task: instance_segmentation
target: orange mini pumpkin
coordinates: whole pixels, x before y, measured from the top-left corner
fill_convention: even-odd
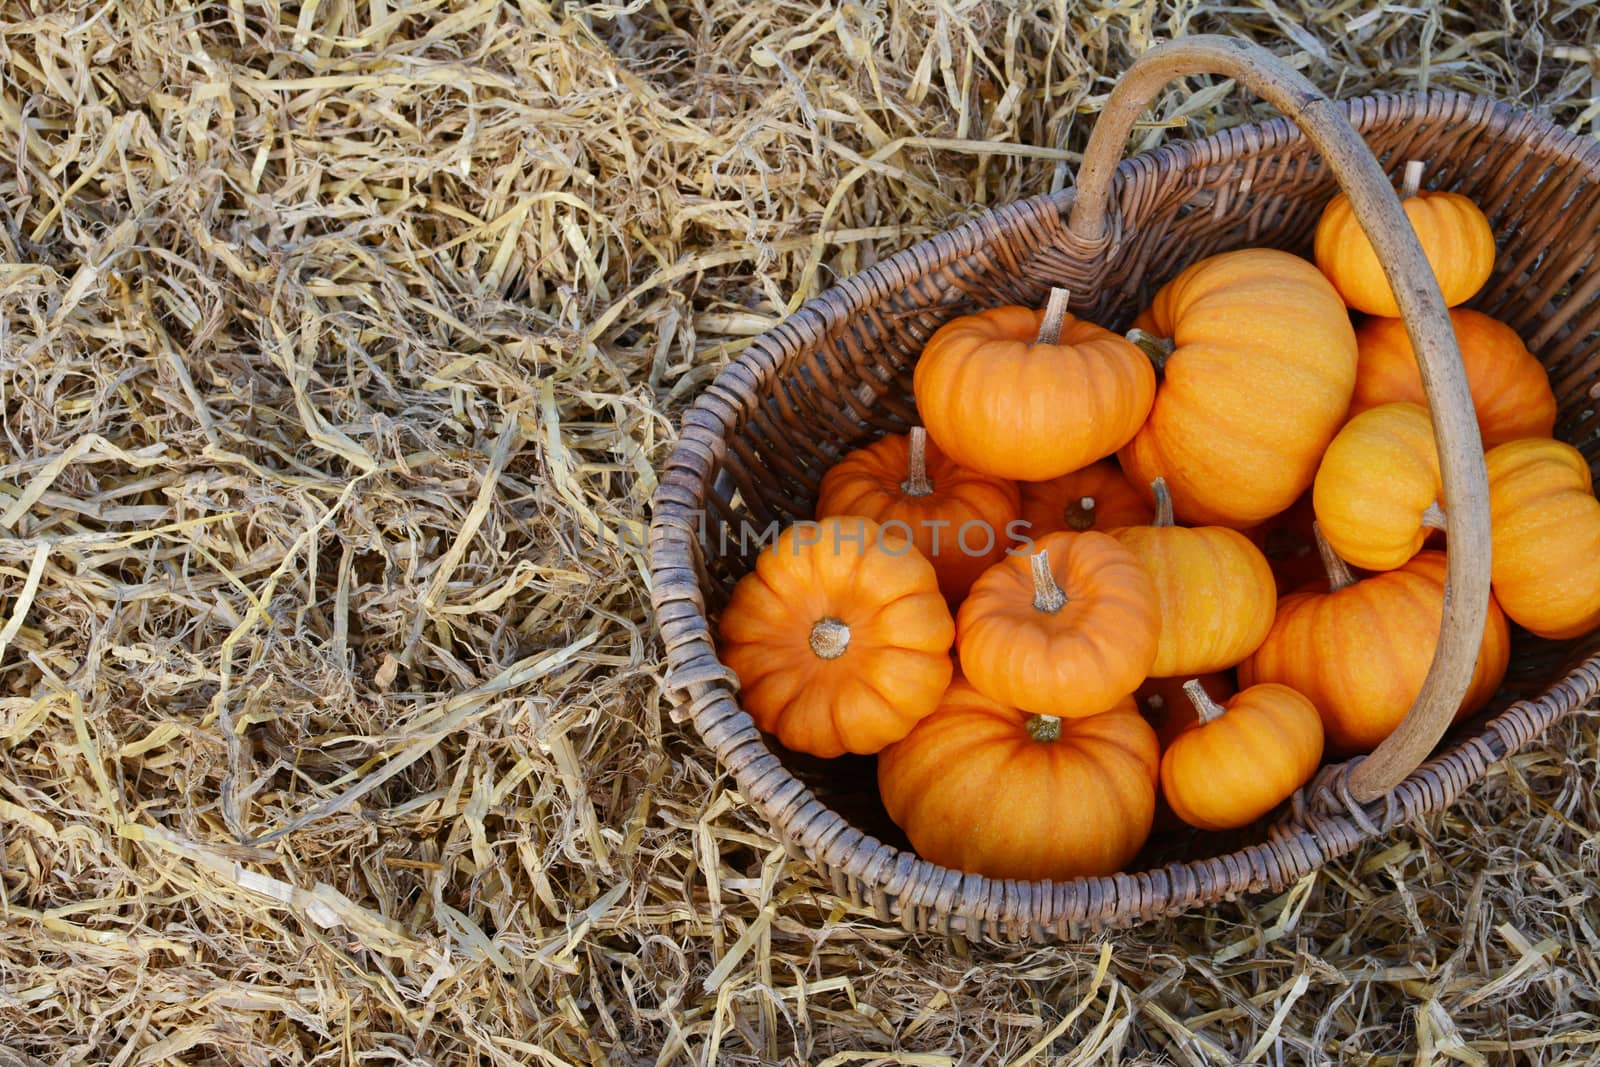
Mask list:
[[[1456,193],[1419,191],[1422,163],[1409,162],[1401,192],[1403,208],[1434,271],[1447,307],[1464,303],[1480,290],[1493,271],[1496,253],[1494,236],[1487,218],[1471,199]],[[1376,254],[1344,194],[1339,193],[1326,205],[1315,232],[1314,255],[1317,264],[1332,282],[1349,307],[1368,314],[1396,318],[1400,309]]]
[[[1133,553],[1106,534],[1057,532],[1038,540],[1033,556],[1013,555],[978,578],[958,612],[956,646],[963,673],[976,688],[998,702],[1036,713],[1078,718],[1103,712],[1133,692],[1147,673],[1156,651],[1158,630],[1157,601],[1152,581]]]
[[[891,435],[844,457],[827,472],[820,485],[816,516],[862,515],[888,527],[907,529],[916,548],[932,562],[947,600],[956,601],[963,597],[979,574],[1004,557],[1014,521],[1020,516],[1020,493],[1015,482],[967,470],[944,455],[919,426],[905,436]]]
[[[1489,483],[1492,538],[1491,577],[1495,593],[1511,618],[1538,636],[1559,639],[1580,636],[1600,625],[1600,502],[1593,496],[1591,472],[1581,453],[1565,442],[1529,439],[1501,444],[1486,456]]]
[[[1197,711],[1193,702],[1183,688],[1188,681],[1198,681],[1209,696],[1215,701],[1226,701],[1237,691],[1229,672],[1215,672],[1198,675],[1147,679],[1134,694],[1136,706],[1155,731],[1164,751],[1175,738],[1198,723]]]
[[[1108,533],[1120,527],[1150,523],[1154,513],[1153,507],[1127,479],[1114,459],[1105,459],[1045,482],[1026,482],[1021,484],[1021,518],[1028,526],[1024,532],[1032,539],[1063,530],[1081,532],[1093,529]]]
[[[1154,676],[1193,675],[1232,667],[1260,646],[1272,624],[1277,596],[1273,573],[1261,552],[1242,532],[1222,527],[1183,528],[1173,525],[1172,503],[1163,479],[1156,478],[1153,485],[1156,501],[1155,525],[1123,527],[1112,535],[1135,555],[1153,579],[1160,621],[1157,652],[1147,674]]]
[[[1352,418],[1329,445],[1315,478],[1313,500],[1317,523],[1336,553],[1351,564],[1367,570],[1392,570],[1416,555],[1433,529],[1444,529],[1447,521],[1439,502],[1443,479],[1427,409],[1412,403],[1392,403],[1370,409]]]
[[[1311,484],[1322,453],[1344,420],[1355,381],[1356,345],[1348,314],[1334,289],[1313,265],[1286,252],[1249,248],[1213,256],[1188,267],[1158,292],[1150,309],[1140,315],[1134,326],[1153,335],[1151,347],[1172,348],[1164,363],[1164,377],[1148,421],[1118,456],[1131,482],[1143,488],[1158,476],[1166,478],[1179,521],[1247,529],[1288,508]]]
[[[740,678],[740,703],[762,730],[775,734],[785,747],[823,757],[874,753],[906,735],[917,721],[933,711],[952,677],[953,622],[931,564],[901,535],[860,516],[791,525],[758,557],[754,570],[739,581],[720,620],[719,657]]]
[[[1396,728],[1419,694],[1434,654],[1443,617],[1445,558],[1442,552],[1425,550],[1397,569],[1356,581],[1345,564],[1319,538],[1329,576],[1328,590],[1308,589],[1280,598],[1275,623],[1263,645],[1237,668],[1241,688],[1272,681],[1289,686],[1308,698],[1321,714],[1329,748],[1343,755],[1370,751]],[[1497,690],[1509,663],[1509,626],[1492,595],[1473,680],[1456,715],[1458,719],[1479,709]]]
[[[964,466],[993,475],[1035,481],[1057,477],[1113,453],[1134,435],[1150,410],[1155,393],[1155,373],[1138,348],[1115,333],[1065,313],[1063,300],[1056,299],[1058,316],[1011,305],[948,321],[927,341],[912,378],[917,407],[930,434],[945,453]]]
[[[1197,724],[1177,737],[1163,753],[1161,768],[1162,793],[1175,815],[1198,829],[1218,831],[1245,826],[1268,813],[1311,779],[1322,759],[1325,733],[1317,710],[1305,696],[1286,686],[1269,682],[1251,686],[1219,705],[1206,692],[1197,679],[1185,683],[1185,691],[1197,710]]]
[[[920,722],[905,739],[885,749],[878,758],[879,789],[887,812],[924,859],[951,868],[996,878],[1059,880],[1114,873],[1127,865],[1148,837],[1153,819],[1159,752],[1154,734],[1126,697],[1101,714],[1080,718],[1032,714],[993,700],[958,676],[936,712]]]
[[[1454,307],[1450,312],[1484,448],[1524,437],[1551,437],[1557,414],[1557,404],[1545,369],[1511,327],[1478,311]],[[1373,317],[1357,327],[1359,365],[1351,416],[1389,402],[1427,403],[1416,359],[1403,320]]]

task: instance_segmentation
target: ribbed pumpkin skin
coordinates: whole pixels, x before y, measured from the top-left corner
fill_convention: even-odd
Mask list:
[[[1381,571],[1396,569],[1419,552],[1432,529],[1423,524],[1424,511],[1440,499],[1442,479],[1431,423],[1426,408],[1410,403],[1392,403],[1373,408],[1352,418],[1330,443],[1316,475],[1312,498],[1317,520],[1329,544],[1350,564],[1364,569]]]
[[[1021,483],[1021,517],[1028,525],[1027,536],[1036,539],[1049,533],[1067,530],[1078,532],[1093,530],[1108,533],[1120,527],[1150,523],[1154,513],[1152,505],[1128,480],[1114,460],[1107,459],[1047,481]],[[1083,506],[1085,498],[1093,502],[1090,507]]]
[[[1444,553],[1425,549],[1401,568],[1368,577],[1334,592],[1306,590],[1280,598],[1275,622],[1264,644],[1237,668],[1240,687],[1276,681],[1307,696],[1322,716],[1329,749],[1341,755],[1369,752],[1395,729],[1420,692],[1437,643],[1443,612]],[[1458,718],[1477,710],[1497,690],[1509,659],[1509,633],[1499,608],[1492,598],[1472,684],[1462,702]]]
[[[963,672],[973,686],[994,700],[1033,713],[1073,717],[1093,716],[1110,708],[1136,689],[1155,657],[1159,622],[1156,595],[1151,579],[1135,556],[1110,536],[1092,531],[1054,533],[1036,542],[1034,548],[1047,553],[1055,579],[1068,600],[1054,615],[1034,608],[1035,589],[1028,556],[1014,555],[981,575],[956,615],[956,648]]]
[[[821,520],[814,543],[802,526],[791,526],[758,556],[755,569],[739,581],[719,622],[719,658],[740,677],[740,703],[763,731],[774,733],[787,748],[823,757],[873,753],[906,735],[914,724],[935,709],[954,672],[950,652],[955,628],[931,564],[903,540],[862,517]],[[815,624],[831,617],[850,627],[849,643],[842,655],[825,660],[810,645]]]
[[[1155,731],[1163,751],[1182,733],[1197,723],[1197,711],[1183,689],[1184,683],[1192,678],[1199,680],[1203,688],[1213,700],[1224,704],[1237,690],[1230,672],[1214,672],[1204,674],[1162,678],[1156,677],[1148,678],[1134,694],[1135,705]]]
[[[1147,674],[1158,677],[1187,676],[1218,671],[1234,666],[1260,646],[1270,629],[1275,614],[1277,593],[1274,577],[1264,556],[1241,532],[1223,527],[1132,526],[1117,530],[1113,536],[1136,556],[1152,579],[1158,601],[1159,631],[1157,652]]]
[[[1067,315],[1056,344],[1034,344],[1045,313],[1008,305],[961,317],[943,325],[928,341],[915,367],[913,386],[917,407],[929,432],[945,453],[966,467],[993,475],[1032,481],[1047,480],[1085,466],[1116,451],[1139,429],[1150,409],[1155,392],[1155,374],[1148,360],[1136,346],[1100,326]]]
[[[1243,690],[1225,702],[1222,716],[1181,733],[1163,753],[1161,772],[1162,792],[1175,815],[1198,829],[1218,831],[1244,826],[1267,814],[1311,778],[1322,760],[1325,733],[1316,708],[1303,695],[1286,686],[1266,682]]]
[[[1356,345],[1347,312],[1332,286],[1311,263],[1282,251],[1254,249],[1219,254],[1190,266],[1160,290],[1137,326],[1175,343],[1149,420],[1118,456],[1129,479],[1143,491],[1157,475],[1166,478],[1178,520],[1188,524],[1248,528],[1288,508],[1311,484],[1321,455],[1345,418],[1355,381]]]
[[[1463,303],[1477,293],[1492,274],[1496,253],[1494,235],[1482,211],[1467,197],[1447,192],[1422,192],[1401,202],[1433,270],[1448,307]],[[1318,266],[1325,273],[1349,307],[1368,314],[1393,318],[1399,317],[1399,308],[1377,256],[1355,216],[1345,195],[1337,194],[1325,208],[1315,233],[1314,256]]]
[[[1154,734],[1126,697],[1107,712],[1086,718],[1061,719],[1059,739],[1039,742],[1028,734],[1029,713],[989,699],[958,676],[936,712],[921,722],[905,739],[885,749],[878,758],[878,786],[889,816],[903,829],[918,854],[935,864],[996,878],[1059,879],[1111,874],[1124,868],[1150,835],[1160,754]]]
[[[1561,441],[1529,439],[1502,444],[1487,453],[1492,535],[1492,580],[1495,593],[1512,619],[1538,636],[1555,639],[1578,637],[1600,625],[1600,504],[1593,495],[1591,473],[1580,452]]]
[[[969,470],[945,456],[931,439],[926,442],[924,463],[931,492],[918,496],[906,488],[911,449],[909,435],[890,435],[844,457],[825,474],[820,486],[816,516],[862,515],[880,524],[895,522],[907,524],[916,548],[933,564],[946,599],[957,602],[982,572],[1003,558],[1009,541],[1007,528],[1020,516],[1020,492],[1015,482]]]
[[[1512,328],[1480,312],[1455,307],[1450,312],[1484,447],[1488,449],[1505,442],[1528,437],[1551,437],[1558,407],[1546,371]],[[1427,405],[1414,352],[1401,319],[1369,318],[1356,329],[1359,363],[1351,416],[1386,403],[1401,402]]]

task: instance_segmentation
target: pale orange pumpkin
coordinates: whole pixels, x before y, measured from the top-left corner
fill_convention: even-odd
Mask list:
[[[1197,724],[1197,709],[1183,687],[1190,681],[1198,681],[1212,700],[1225,702],[1237,691],[1230,672],[1213,672],[1196,676],[1158,677],[1148,678],[1134,694],[1136,706],[1155,731],[1164,751],[1178,735]]]
[[[1486,449],[1514,439],[1552,436],[1558,407],[1546,371],[1511,327],[1478,311],[1455,307],[1450,313],[1483,444]],[[1350,414],[1355,415],[1374,407],[1392,402],[1427,403],[1416,359],[1403,320],[1373,317],[1366,320],[1356,329],[1359,357],[1357,381]]]
[[[1184,528],[1173,525],[1172,503],[1163,479],[1157,478],[1152,487],[1157,501],[1154,525],[1122,527],[1112,535],[1135,555],[1151,577],[1156,592],[1160,622],[1156,656],[1147,673],[1153,676],[1192,675],[1222,670],[1237,664],[1258,647],[1271,627],[1278,595],[1269,565],[1259,549],[1243,533],[1223,527]]]
[[[1150,835],[1160,754],[1154,733],[1126,697],[1104,713],[1080,718],[1032,714],[989,698],[958,676],[935,713],[920,722],[905,739],[885,749],[878,758],[878,784],[886,810],[923,859],[950,868],[1001,879],[1065,879],[1114,873],[1125,867]]]
[[[1015,306],[990,309],[948,321],[926,343],[914,370],[913,383],[917,407],[929,432],[946,454],[965,467],[997,476],[1034,481],[1050,479],[1085,466],[1116,451],[1133,436],[1149,412],[1155,392],[1155,375],[1147,359],[1127,340],[1099,326],[1064,313],[1064,305],[1057,301],[1061,315],[1046,326],[1046,313]]]
[[[1264,816],[1309,781],[1321,762],[1325,733],[1317,710],[1305,696],[1281,684],[1265,683],[1246,688],[1220,705],[1213,700],[1196,679],[1184,686],[1197,711],[1197,724],[1174,739],[1162,754],[1161,791],[1175,815],[1198,829],[1217,831],[1242,827]]]
[[[1150,523],[1154,508],[1127,479],[1113,459],[1106,459],[1048,481],[1021,483],[1021,518],[1028,526],[1025,532],[1032,539],[1063,530],[1081,532],[1093,529],[1108,533],[1120,527]]]
[[[1421,163],[1408,163],[1406,182],[1401,190],[1402,206],[1433,269],[1447,307],[1465,303],[1481,289],[1493,271],[1496,253],[1494,236],[1486,216],[1470,198],[1456,193],[1420,191]],[[1398,304],[1376,254],[1344,194],[1338,194],[1326,205],[1315,232],[1314,255],[1317,264],[1330,280],[1349,307],[1368,314],[1394,318],[1400,315]]]
[[[1269,681],[1288,685],[1309,699],[1322,716],[1328,747],[1341,755],[1369,752],[1395,729],[1419,694],[1434,654],[1443,617],[1444,589],[1444,554],[1426,549],[1399,568],[1356,581],[1345,564],[1321,540],[1329,575],[1327,591],[1311,588],[1280,598],[1273,628],[1260,648],[1237,668],[1242,688]],[[1478,710],[1498,688],[1509,662],[1509,630],[1503,613],[1492,596],[1473,679],[1458,711],[1458,719]]]
[[[901,535],[861,517],[840,517],[789,526],[759,555],[754,570],[739,581],[720,619],[719,657],[740,678],[740,703],[763,731],[774,733],[785,747],[823,757],[873,753],[906,735],[917,721],[934,711],[952,676],[953,622],[931,564]]]
[[[1164,363],[1164,377],[1149,419],[1118,456],[1130,480],[1142,489],[1158,476],[1166,479],[1179,521],[1247,529],[1288,508],[1311,484],[1321,455],[1345,418],[1355,381],[1356,349],[1353,329],[1339,295],[1313,265],[1288,253],[1260,248],[1218,254],[1188,267],[1164,287],[1134,325],[1152,336],[1151,347],[1173,346]]]
[[[1538,636],[1560,640],[1583,635],[1600,625],[1600,503],[1593,494],[1591,471],[1582,454],[1562,441],[1527,439],[1501,444],[1486,456],[1489,483],[1492,542],[1491,576],[1495,594],[1511,618]]]
[[[1133,692],[1146,675],[1155,655],[1159,625],[1156,594],[1150,578],[1133,553],[1106,534],[1090,531],[1052,533],[1036,542],[1033,556],[1013,555],[981,575],[958,611],[956,646],[963,673],[974,686],[993,700],[1034,713],[1078,718],[1105,711]]]
[[[824,475],[815,512],[819,518],[841,515],[862,515],[890,528],[908,531],[917,549],[932,562],[946,598],[953,602],[962,599],[978,575],[1005,556],[1013,524],[1020,515],[1020,493],[1015,482],[966,469],[944,455],[919,426],[906,435],[891,435],[845,456]]]
[[[1397,568],[1420,551],[1432,530],[1446,528],[1446,516],[1440,504],[1442,477],[1428,410],[1412,403],[1391,403],[1369,409],[1351,419],[1329,445],[1317,473],[1312,494],[1316,520],[1328,542],[1342,559],[1360,568],[1379,571]]]

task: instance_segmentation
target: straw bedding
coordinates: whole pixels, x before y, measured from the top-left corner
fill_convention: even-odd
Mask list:
[[[734,351],[821,287],[983,208],[1065,184],[1103,95],[1130,56],[1181,32],[1239,32],[1268,44],[1334,93],[1438,85],[1539,104],[1576,129],[1600,124],[1596,8],[1578,3],[1341,6],[1333,15],[1308,2],[1033,5],[884,0],[827,7],[759,0],[552,6],[533,0],[232,0],[209,3],[3,1],[0,30],[0,1065],[714,1063],[1579,1063],[1600,1060],[1598,719],[1579,715],[1494,772],[1455,807],[1272,898],[1244,900],[1063,949],[916,938],[853,910],[774,844],[690,734],[664,718],[642,540],[648,499],[683,405]],[[1257,114],[1225,85],[1197,80],[1163,98],[1142,138],[1205,132]]]

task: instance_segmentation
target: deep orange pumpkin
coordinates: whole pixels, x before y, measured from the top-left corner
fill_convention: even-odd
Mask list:
[[[919,426],[906,435],[890,435],[839,460],[821,480],[816,516],[862,515],[884,526],[909,531],[913,544],[933,564],[943,593],[952,603],[963,598],[978,575],[1004,557],[1012,528],[1020,513],[1020,492],[1015,482],[968,470],[946,457]]]
[[[1369,409],[1351,419],[1329,445],[1316,476],[1312,497],[1318,525],[1334,551],[1352,565],[1370,570],[1393,570],[1420,551],[1432,530],[1446,528],[1446,516],[1439,503],[1443,480],[1427,409],[1412,403],[1392,403]]]
[[[1136,689],[1155,657],[1159,624],[1156,594],[1150,578],[1133,553],[1105,533],[1054,532],[1036,542],[1033,556],[1014,555],[980,576],[957,614],[957,651],[965,677],[993,700],[1033,713],[1073,717],[1093,716],[1110,708]]]
[[[1455,307],[1450,313],[1485,449],[1515,439],[1552,436],[1558,407],[1545,370],[1511,327],[1478,311]],[[1351,416],[1389,402],[1427,403],[1414,352],[1402,320],[1376,317],[1367,320],[1356,329],[1359,363]]]
[[[935,709],[952,676],[953,622],[931,565],[904,537],[860,516],[792,525],[758,556],[754,570],[739,581],[720,619],[719,657],[740,678],[740,703],[762,730],[772,733],[788,748],[824,757],[873,753],[906,735],[914,724]]]
[[[1127,479],[1114,459],[1106,459],[1048,481],[1021,483],[1021,517],[1028,525],[1026,536],[1036,539],[1052,532],[1097,530],[1108,533],[1120,527],[1150,523],[1154,513],[1153,506]]]
[[[1311,484],[1321,455],[1345,418],[1355,381],[1357,346],[1347,312],[1332,286],[1311,263],[1282,251],[1250,249],[1219,254],[1192,265],[1163,287],[1134,325],[1158,338],[1171,338],[1174,347],[1164,363],[1164,377],[1149,419],[1118,456],[1130,480],[1142,490],[1157,476],[1166,478],[1179,521],[1247,529],[1288,508]]]
[[[1492,537],[1492,579],[1494,591],[1511,618],[1537,635],[1558,640],[1579,636],[1600,626],[1600,503],[1593,494],[1591,472],[1581,453],[1565,442],[1529,439],[1501,444],[1486,456],[1489,481]]]
[[[1139,349],[1125,339],[1097,325],[1065,314],[1057,337],[1039,341],[1046,312],[1008,305],[947,322],[926,342],[913,376],[916,405],[930,434],[946,454],[965,467],[997,476],[1034,481],[1046,480],[1083,467],[1114,452],[1131,438],[1148,415],[1155,393],[1155,373]]]
[[[1104,713],[1082,718],[1031,714],[989,698],[958,676],[935,713],[920,722],[906,738],[881,752],[878,762],[879,789],[889,816],[903,829],[917,853],[935,864],[996,878],[1058,879],[1111,874],[1124,868],[1147,839],[1152,823],[1159,755],[1155,734],[1126,697]]]

